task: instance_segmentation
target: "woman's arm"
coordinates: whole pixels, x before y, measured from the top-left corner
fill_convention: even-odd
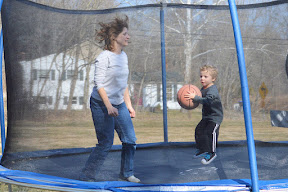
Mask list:
[[[127,87],[124,93],[124,100],[127,107],[130,113],[131,118],[134,118],[136,115],[136,113],[133,107],[132,106],[130,97],[128,87]]]
[[[115,117],[118,116],[118,109],[112,106],[112,104],[110,102],[106,92],[104,88],[103,87],[99,89],[98,88],[98,92],[101,98],[107,109],[108,113],[108,115]]]
[[[103,81],[104,81],[109,63],[108,60],[107,52],[103,51],[97,58],[95,63],[94,82],[95,84],[98,88],[98,93],[107,109],[108,113],[108,115],[113,116],[113,117],[118,116],[118,109],[113,107],[109,100],[109,99],[105,90],[104,87]]]

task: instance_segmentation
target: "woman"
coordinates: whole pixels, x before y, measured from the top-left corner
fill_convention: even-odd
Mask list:
[[[131,118],[135,117],[135,112],[132,106],[127,85],[129,71],[128,66],[128,59],[126,54],[123,50],[124,47],[128,45],[128,41],[130,37],[128,33],[128,18],[126,15],[125,19],[115,18],[111,23],[99,23],[102,29],[97,34],[100,43],[104,41],[105,42],[104,51],[97,57],[96,61],[94,79],[95,85],[90,100],[90,106],[98,142],[98,143],[91,153],[80,176],[80,180],[95,181],[95,175],[104,161],[113,144],[115,128],[122,143],[120,180],[139,183],[141,181],[133,175],[133,161],[136,148],[136,138],[133,124]]]

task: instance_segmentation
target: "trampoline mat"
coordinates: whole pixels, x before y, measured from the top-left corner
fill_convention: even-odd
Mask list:
[[[247,146],[225,145],[220,145],[217,149],[217,157],[210,165],[203,165],[200,158],[195,159],[193,155],[195,151],[195,147],[175,147],[171,146],[167,147],[139,148],[135,154],[135,175],[140,178],[143,184],[185,183],[212,180],[235,179],[250,179],[250,173]],[[5,167],[14,170],[20,170],[50,175],[73,179],[78,179],[79,174],[85,163],[90,153],[83,154],[68,155],[40,158],[27,158],[19,160],[4,160],[1,164]],[[259,180],[275,180],[288,178],[288,155],[287,144],[277,146],[266,144],[262,144],[256,147],[256,153],[258,168]],[[120,160],[121,152],[118,150],[111,151],[96,177],[100,181],[117,181],[120,168]]]

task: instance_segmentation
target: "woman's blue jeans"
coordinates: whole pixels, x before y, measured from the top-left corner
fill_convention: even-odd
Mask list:
[[[133,124],[131,119],[130,114],[126,106],[125,102],[119,105],[112,105],[118,109],[118,117],[112,117],[108,115],[108,112],[106,107],[102,101],[98,101],[92,97],[90,99],[90,106],[93,120],[98,141],[98,143],[91,153],[86,163],[85,168],[82,170],[86,177],[91,178],[95,178],[95,175],[103,163],[109,152],[113,144],[114,136],[114,131],[115,129],[122,143],[121,164],[120,176],[125,178],[129,177],[133,175],[133,169],[134,165],[133,163],[134,159],[134,155],[136,148],[136,138]]]

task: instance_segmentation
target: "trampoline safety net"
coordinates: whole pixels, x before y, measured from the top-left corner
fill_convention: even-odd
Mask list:
[[[249,179],[250,176],[239,72],[233,29],[228,5],[205,5],[165,4],[164,9],[166,72],[166,93],[168,113],[168,145],[163,145],[163,109],[160,16],[161,4],[152,4],[140,6],[100,10],[67,10],[39,4],[26,0],[4,0],[1,12],[3,29],[5,65],[7,88],[7,137],[5,149],[1,162],[2,166],[10,169],[33,172],[77,180],[91,150],[97,143],[89,105],[90,94],[94,85],[93,80],[95,59],[102,50],[102,45],[95,40],[95,30],[100,29],[99,22],[108,22],[116,16],[128,15],[129,21],[130,44],[125,48],[129,61],[129,90],[132,102],[137,115],[133,120],[138,146],[135,155],[135,174],[146,184],[186,183],[211,180],[234,179]],[[288,178],[288,145],[287,141],[288,133],[287,125],[288,95],[287,59],[288,45],[288,2],[283,0],[264,3],[238,6],[238,13],[244,49],[251,105],[259,178],[263,180],[278,180]],[[219,72],[216,84],[220,93],[224,111],[224,119],[221,125],[216,160],[207,166],[202,165],[199,159],[192,159],[195,151],[194,136],[195,127],[201,119],[201,105],[193,110],[182,110],[177,101],[177,92],[184,84],[194,84],[200,88],[199,68],[206,64],[217,66]],[[98,181],[114,181],[118,179],[120,163],[120,152],[117,147],[121,143],[115,134],[114,147],[97,176]]]

